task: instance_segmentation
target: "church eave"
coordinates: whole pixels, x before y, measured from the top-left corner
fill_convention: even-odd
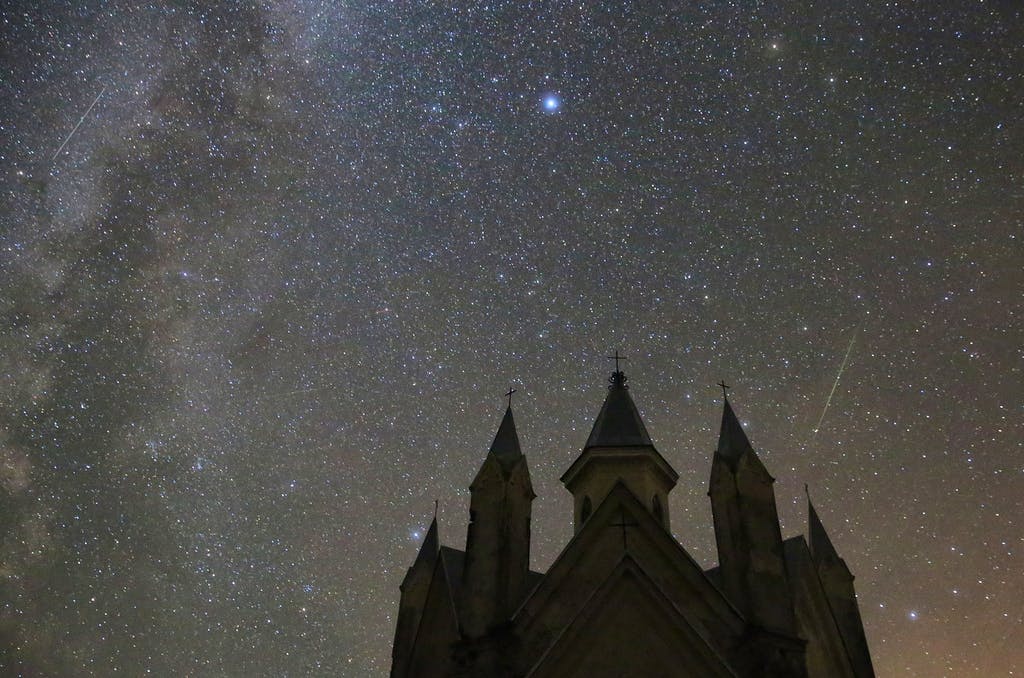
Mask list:
[[[652,461],[654,465],[661,473],[669,486],[674,486],[678,479],[679,475],[652,444],[641,448],[630,446],[602,446],[585,448],[560,478],[561,482],[568,487],[572,486],[584,467],[596,459],[630,459],[635,460],[638,456],[642,456]]]

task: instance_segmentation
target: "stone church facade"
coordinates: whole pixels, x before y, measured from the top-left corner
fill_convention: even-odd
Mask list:
[[[850,573],[808,500],[808,535],[782,539],[771,476],[752,447],[726,397],[718,445],[711,462],[709,492],[720,565],[705,571],[671,535],[668,496],[679,476],[653,445],[630,393],[625,374],[617,370],[611,375],[609,391],[582,452],[560,479],[574,497],[574,536],[545,574],[529,570],[531,503],[535,496],[509,407],[471,488],[470,517],[465,552],[440,544],[436,518],[403,582],[393,650],[392,678],[451,677],[482,678],[605,676],[866,678],[874,674]]]

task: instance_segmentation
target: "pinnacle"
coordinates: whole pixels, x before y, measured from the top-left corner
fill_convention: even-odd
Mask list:
[[[639,413],[628,391],[625,374],[617,370],[611,377],[609,391],[584,448],[599,447],[617,447],[654,446]]]
[[[493,455],[500,463],[504,471],[509,471],[513,465],[522,455],[511,407],[508,406],[489,451],[489,455]]]

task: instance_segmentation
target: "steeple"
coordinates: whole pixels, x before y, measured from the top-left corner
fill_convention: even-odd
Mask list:
[[[840,565],[848,572],[845,562],[838,554],[815,509],[808,493],[807,499],[808,511],[808,534],[809,545],[815,562],[817,566]]]
[[[515,463],[523,456],[520,445],[510,405],[506,411],[487,455],[492,456],[498,461],[505,472],[509,472]]]
[[[601,447],[621,447],[652,446],[653,444],[639,413],[631,397],[626,383],[628,379],[623,372],[616,370],[609,379],[609,391],[592,429],[584,448]]]
[[[745,455],[756,455],[727,397],[723,395],[724,404],[719,437],[716,454],[729,464],[730,468],[735,470],[740,459]]]
[[[535,498],[525,457],[521,450],[510,403],[485,459],[471,485],[470,518],[467,535],[460,616],[465,636],[470,639],[482,637],[495,627],[507,621],[525,594],[529,565],[531,502]]]
[[[436,512],[425,536],[413,566],[414,567],[422,563],[432,565],[436,559],[440,546],[438,531]]]
[[[812,503],[808,491],[808,539],[815,568],[843,640],[857,678],[873,678],[874,674],[853,582],[854,578],[845,562],[839,555],[824,527]]]
[[[785,636],[795,636],[796,621],[788,581],[773,486],[774,481],[754,450],[727,397],[723,394],[723,412],[718,444],[713,457],[709,494],[711,499],[717,547],[725,593],[744,614],[754,627]]]
[[[624,359],[616,353],[616,368],[609,379],[609,388],[603,404],[581,453],[560,479],[574,497],[574,525],[576,533],[617,483],[621,482],[657,517],[667,530],[670,526],[667,495],[675,485],[678,474],[658,452],[654,446],[627,386],[628,377],[619,368],[619,362]]]
[[[404,676],[407,672],[417,628],[420,624],[427,599],[430,583],[438,556],[440,547],[435,504],[435,515],[425,536],[413,565],[408,570],[400,586],[401,595],[393,651],[393,659],[392,676]]]

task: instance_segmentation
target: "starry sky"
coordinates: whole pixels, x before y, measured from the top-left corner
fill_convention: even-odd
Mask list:
[[[274,0],[260,2],[6,2],[0,11],[0,665],[6,675],[384,676],[388,671],[400,581],[438,501],[442,541],[464,544],[469,483],[487,451],[512,384],[517,425],[535,486],[533,567],[545,570],[572,534],[569,495],[556,480],[578,453],[603,400],[612,351],[626,354],[632,394],[660,451],[681,474],[670,505],[677,539],[706,567],[716,562],[706,489],[721,407],[720,379],[776,483],[784,536],[805,532],[804,485],[854,574],[869,642],[879,676],[1002,676],[1024,674],[1024,391],[1023,385],[1024,9],[1016,0],[840,3],[823,0],[664,2],[381,2]]]

